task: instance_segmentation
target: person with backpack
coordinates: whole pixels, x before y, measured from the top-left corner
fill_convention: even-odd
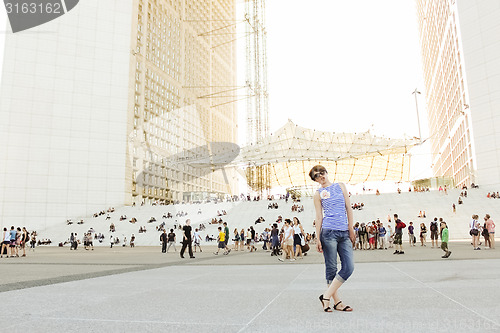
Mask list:
[[[396,249],[394,253],[392,254],[404,254],[402,243],[402,239],[403,229],[406,228],[406,224],[403,222],[398,218],[398,214],[394,214],[395,226],[394,240],[394,244]]]
[[[430,225],[429,229],[431,233],[431,240],[432,244],[431,246],[432,248],[436,247],[437,249],[438,245],[438,220],[436,216],[434,219],[435,220],[431,222]]]

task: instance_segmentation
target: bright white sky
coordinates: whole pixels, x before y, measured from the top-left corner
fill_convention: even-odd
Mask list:
[[[400,139],[404,135],[418,136],[417,114],[413,92],[416,87],[422,92],[418,100],[422,137],[428,136],[415,3],[413,0],[367,0],[345,1],[319,0],[267,0],[266,7],[269,100],[270,106],[270,127],[271,133],[283,126],[288,119],[304,127],[337,132],[361,132],[371,129],[372,133]],[[411,178],[416,179],[430,176],[430,157],[427,146],[413,150]],[[245,108],[243,104],[239,108],[241,122],[245,120]]]
[[[423,90],[415,4],[414,0],[367,0],[345,1],[317,0],[267,0],[268,54],[268,67],[270,102],[270,122],[272,131],[278,128],[289,118],[296,123],[306,127],[339,132],[359,132],[368,130],[373,123],[375,133],[391,137],[400,137],[404,134],[418,136],[418,129],[415,102],[412,92],[417,87]],[[423,95],[419,101],[422,131],[427,127]]]
[[[275,131],[289,119],[304,127],[337,132],[360,132],[371,129],[374,134],[397,138],[405,135],[418,136],[418,128],[414,97],[411,92],[417,87],[424,93],[423,87],[415,7],[414,0],[367,0],[345,1],[319,0],[268,0],[266,16],[268,35],[268,79],[270,99],[270,130]],[[416,164],[412,171],[412,178],[428,177],[427,167],[430,163],[428,152],[417,152],[413,159]],[[6,28],[7,20],[5,10],[1,5],[0,10],[0,73],[3,61],[4,39],[6,32],[10,33],[10,28]],[[419,98],[419,106],[422,135],[425,139],[428,134],[424,98],[422,93]],[[239,104],[240,121],[245,122],[245,107]],[[240,69],[244,64],[244,57],[240,59]]]

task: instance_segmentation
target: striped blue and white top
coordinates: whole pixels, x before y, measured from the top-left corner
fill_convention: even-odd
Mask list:
[[[348,230],[348,222],[345,201],[342,189],[338,183],[334,183],[327,187],[318,189],[323,210],[323,215],[322,228],[326,229],[343,231]]]

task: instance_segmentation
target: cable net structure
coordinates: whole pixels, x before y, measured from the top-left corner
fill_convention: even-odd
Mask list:
[[[312,185],[312,181],[307,174],[314,165],[320,164],[326,167],[331,181],[354,184],[369,181],[380,181],[384,180],[399,181],[409,181],[410,171],[410,160],[409,149],[419,143],[418,138],[411,138],[393,139],[372,135],[369,131],[361,133],[338,133],[321,131],[300,127],[289,120],[282,128],[255,143],[242,147],[238,156],[231,164],[236,164],[244,168],[246,174],[251,173],[255,169],[267,165],[270,171],[270,187],[287,187]]]

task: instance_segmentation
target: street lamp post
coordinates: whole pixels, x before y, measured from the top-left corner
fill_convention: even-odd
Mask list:
[[[420,122],[419,114],[418,109],[417,94],[421,94],[417,89],[416,87],[415,89],[412,93],[415,97],[416,108],[417,118],[419,134],[419,140],[422,141],[421,131]]]

